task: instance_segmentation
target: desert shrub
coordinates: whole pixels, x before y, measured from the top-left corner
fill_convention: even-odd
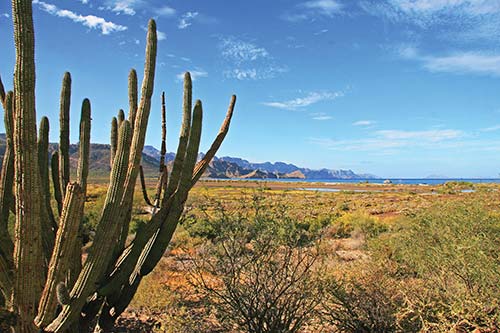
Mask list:
[[[322,304],[322,319],[335,328],[335,332],[354,332],[358,333],[381,332],[419,332],[420,324],[413,315],[402,311],[406,305],[406,301],[400,290],[399,283],[389,277],[377,267],[369,264],[363,263],[363,267],[358,266],[349,268],[341,277],[329,276],[325,291],[326,296]]]
[[[337,238],[344,238],[351,237],[355,233],[360,233],[367,238],[373,238],[388,230],[388,226],[377,218],[361,212],[357,212],[353,213],[346,213],[335,221],[330,228],[329,234]]]
[[[447,331],[452,329],[465,332],[476,329],[496,331],[500,322],[500,288],[498,282],[500,278],[500,216],[487,211],[480,202],[465,201],[437,205],[419,213],[413,218],[400,221],[401,228],[373,243],[374,257],[382,262],[387,260],[393,267],[391,273],[393,278],[407,282],[404,292],[411,301],[403,311],[410,312],[420,319],[423,331]]]
[[[285,210],[275,209],[263,210],[256,201],[253,212],[248,215],[243,211],[239,210],[229,212],[225,210],[219,211],[212,220],[217,231],[216,236],[203,244],[193,258],[191,270],[191,281],[198,291],[205,295],[209,301],[217,310],[218,319],[229,329],[245,332],[298,332],[305,324],[310,324],[323,295],[321,282],[314,271],[321,256],[316,243],[316,237],[298,221],[288,217]]]

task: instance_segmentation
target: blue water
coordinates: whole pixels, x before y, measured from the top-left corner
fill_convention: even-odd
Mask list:
[[[394,184],[421,184],[436,185],[443,184],[447,182],[455,181],[477,183],[500,183],[500,178],[487,178],[483,179],[475,178],[470,179],[468,178],[444,179],[405,179],[397,178],[393,179],[389,178],[390,181]],[[274,182],[296,182],[319,183],[362,183],[383,184],[386,179],[246,179],[245,181]],[[241,181],[241,179],[232,179],[235,180]]]

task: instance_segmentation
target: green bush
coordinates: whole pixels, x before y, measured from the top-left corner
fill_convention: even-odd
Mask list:
[[[500,215],[489,212],[479,202],[464,202],[440,204],[418,214],[414,218],[402,220],[400,229],[372,243],[374,251],[374,257],[381,262],[387,261],[392,267],[392,277],[400,281],[411,281],[419,288],[412,288],[411,283],[403,292],[407,293],[406,297],[412,300],[411,305],[402,311],[412,312],[415,316],[421,318],[421,324],[424,331],[441,331],[456,330],[465,332],[476,329],[495,331],[500,326]]]

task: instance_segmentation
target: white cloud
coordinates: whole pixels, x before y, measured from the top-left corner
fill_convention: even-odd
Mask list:
[[[417,147],[429,149],[454,148],[464,145],[464,141],[460,140],[466,136],[462,131],[450,129],[444,129],[442,130],[408,131],[400,130],[386,130],[373,132],[370,138],[343,140],[336,140],[328,138],[310,138],[308,142],[319,145],[331,150],[348,151],[371,151],[379,153],[389,152],[393,152],[398,149],[413,147]]]
[[[118,14],[123,14],[132,16],[136,14],[135,8],[142,3],[142,0],[109,0],[107,1],[108,5],[107,9],[108,9]]]
[[[496,125],[494,126],[493,126],[485,128],[480,129],[481,132],[490,132],[499,131],[500,129],[500,125]]]
[[[332,0],[311,0],[313,1],[308,1],[302,4],[302,7],[315,11],[323,15],[329,16],[333,16],[335,14],[340,13],[343,7],[339,2]]]
[[[191,79],[194,81],[198,79],[199,78],[208,77],[208,73],[206,71],[202,70],[192,70],[188,72],[191,74]],[[182,72],[184,73],[180,73],[176,76],[178,80],[184,80],[184,74],[186,73]]]
[[[252,42],[244,41],[234,37],[221,38],[219,45],[221,56],[230,68],[224,69],[223,74],[226,78],[232,78],[240,80],[247,80],[268,79],[276,77],[278,74],[286,72],[287,68],[282,65],[277,65],[267,50],[263,47],[259,46]]]
[[[439,142],[445,140],[455,139],[463,136],[463,132],[458,130],[444,129],[442,130],[437,130],[415,131],[391,130],[381,130],[375,132],[377,135],[389,140],[407,140],[411,139],[432,142]]]
[[[267,102],[263,103],[264,105],[276,108],[288,110],[298,110],[319,102],[326,101],[330,101],[338,98],[344,96],[344,92],[338,91],[340,92],[310,92],[307,96],[286,101],[276,102]]]
[[[155,10],[155,13],[160,16],[170,17],[175,15],[176,11],[174,8],[168,6],[164,6]]]
[[[333,119],[333,117],[323,112],[318,112],[320,113],[313,113],[309,115],[311,115],[313,120],[324,121]]]
[[[294,9],[282,15],[282,18],[288,21],[293,22],[297,22],[302,21],[320,16],[332,17],[335,15],[343,13],[343,5],[339,1],[333,0],[309,0],[296,5]]]
[[[238,64],[245,62],[253,61],[258,60],[264,58],[269,58],[269,54],[267,50],[252,43],[240,40],[233,37],[223,38],[219,46],[222,56],[227,59],[233,61]]]
[[[167,39],[166,38],[166,34],[163,32],[159,30],[157,30],[157,37],[159,41]]]
[[[192,25],[193,20],[200,15],[199,14],[198,12],[186,12],[186,13],[182,15],[181,19],[179,21],[178,28],[181,29],[185,29]]]
[[[383,17],[395,22],[403,22],[413,24],[425,29],[435,26],[439,26],[437,33],[447,40],[453,39],[459,42],[474,40],[500,40],[500,0],[364,0],[360,2],[360,7],[370,14]]]
[[[40,8],[42,10],[50,14],[55,16],[64,18],[68,18],[75,22],[80,23],[85,26],[91,29],[96,29],[101,30],[102,35],[107,35],[113,32],[126,31],[127,27],[107,21],[103,18],[92,15],[85,15],[87,16],[80,15],[68,10],[60,9],[55,5],[46,3],[42,1],[37,0],[33,0],[33,4],[37,4]]]
[[[83,4],[88,4],[89,2],[89,0],[76,0],[82,3]]]
[[[0,16],[7,18],[10,18],[10,14],[6,13],[2,13],[1,15],[0,13]]]
[[[482,52],[460,52],[442,56],[426,55],[420,54],[419,50],[412,46],[408,46],[399,49],[400,56],[409,60],[414,60],[422,63],[422,67],[431,72],[445,72],[461,74],[478,74],[496,76],[500,76],[500,54],[489,54]]]
[[[314,33],[315,36],[321,35],[328,32],[330,30],[326,29],[323,29]]]
[[[428,57],[424,59],[424,67],[430,71],[435,72],[469,73],[484,74],[498,76],[500,76],[500,55],[489,55],[478,53],[466,52],[468,53],[459,53],[447,56],[437,57]]]
[[[375,121],[367,120],[360,120],[355,122],[351,125],[356,126],[361,126],[365,127],[367,126],[371,126],[375,124]]]

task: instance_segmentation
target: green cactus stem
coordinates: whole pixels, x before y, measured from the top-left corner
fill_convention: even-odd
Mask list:
[[[190,74],[187,72],[184,77],[184,87],[183,110],[183,117],[181,131],[177,151],[169,181],[165,195],[167,198],[171,196],[177,188],[179,184],[180,177],[182,166],[183,164],[190,131],[192,103],[192,82]]]
[[[63,197],[65,194],[66,187],[70,180],[70,164],[69,160],[70,132],[70,112],[71,90],[71,84],[72,82],[70,73],[66,72],[63,77],[60,101],[60,126],[59,159],[60,186]]]
[[[111,128],[110,143],[111,141],[110,148],[110,168],[112,168],[114,161],[114,159],[116,154],[118,135],[118,122],[116,117],[113,117],[112,120],[111,124]]]
[[[120,109],[118,113],[117,119],[118,123],[118,128],[122,127],[121,126],[121,125],[125,119],[125,115],[123,109]]]
[[[138,106],[138,87],[137,74],[135,69],[131,69],[129,74],[128,81],[129,108],[129,115],[128,119],[132,127],[133,131],[135,126],[135,122]]]
[[[15,108],[14,113],[14,149],[16,212],[14,255],[14,262],[16,269],[13,290],[13,302],[17,311],[18,317],[16,332],[21,333],[35,331],[33,319],[36,315],[38,300],[45,282],[43,252],[41,237],[41,210],[42,204],[40,178],[38,164],[35,97],[34,31],[32,13],[32,0],[12,0],[12,11],[14,26],[14,37],[16,52],[16,63],[14,73]]]
[[[81,272],[70,294],[71,298],[70,304],[63,306],[62,310],[56,319],[44,329],[49,332],[61,332],[68,328],[78,317],[89,296],[94,292],[96,284],[101,280],[109,264],[111,257],[107,254],[112,253],[115,243],[108,240],[116,239],[120,231],[116,217],[120,209],[120,200],[124,191],[124,184],[127,171],[131,134],[130,126],[128,121],[124,121],[119,130],[119,136],[116,160],[113,166],[111,179],[102,214],[98,226],[93,244],[89,250],[89,253]]]
[[[12,201],[13,195],[12,191],[14,174],[13,134],[13,92],[9,91],[5,98],[4,109],[5,111],[4,118],[6,133],[6,146],[4,156],[2,163],[2,169],[0,175],[0,256],[3,256],[8,265],[6,267],[12,268],[13,264],[13,251],[14,245],[8,231],[8,220],[10,213],[10,209],[13,203]]]
[[[52,154],[51,159],[51,169],[52,179],[53,183],[54,197],[57,203],[58,210],[59,216],[61,215],[62,211],[63,200],[61,191],[59,173],[59,153],[56,151]]]
[[[77,240],[78,230],[80,223],[84,200],[83,190],[78,183],[69,183],[67,189],[54,248],[50,261],[47,278],[38,309],[38,315],[35,320],[36,325],[42,328],[50,323],[56,313],[57,303],[57,291],[59,283],[64,280],[66,272],[69,268],[72,260],[73,249]]]
[[[41,183],[41,189],[42,203],[41,210],[42,232],[42,238],[44,250],[45,260],[49,260],[54,246],[55,234],[57,227],[50,205],[50,185],[48,167],[49,128],[49,121],[47,117],[42,117],[40,124],[38,142],[38,164]]]

